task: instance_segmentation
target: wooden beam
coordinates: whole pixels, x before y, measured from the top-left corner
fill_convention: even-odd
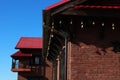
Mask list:
[[[74,7],[75,3],[76,5],[79,4],[80,4],[88,0],[70,0],[72,1],[68,3],[63,5],[63,6],[58,7],[53,10],[51,14],[51,16],[53,16],[57,14],[61,14],[60,13],[65,11],[70,8]]]

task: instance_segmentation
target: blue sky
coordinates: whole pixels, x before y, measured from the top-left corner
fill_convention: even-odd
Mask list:
[[[61,0],[0,0],[0,64],[0,80],[17,80],[17,73],[15,73],[11,72],[11,62],[12,60],[10,56],[10,55],[18,50],[13,49],[15,47],[17,43],[21,36],[22,37],[42,37],[42,10],[46,8],[45,7]]]

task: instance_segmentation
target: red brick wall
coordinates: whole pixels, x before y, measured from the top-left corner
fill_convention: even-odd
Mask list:
[[[115,53],[113,50],[112,41],[120,41],[120,37],[116,35],[119,34],[120,34],[120,28],[118,27],[116,27],[120,25],[120,24],[114,24],[116,25],[115,28],[117,29],[113,30],[112,29],[112,25],[111,27],[112,22],[108,22],[110,21],[106,22],[105,21],[105,26],[101,26],[102,22],[96,23],[95,26],[92,26],[92,25],[88,27],[86,26],[82,28],[80,26],[72,27],[75,28],[73,32],[73,40],[69,43],[68,44],[68,62],[67,66],[68,76],[68,80],[120,80],[120,52]],[[101,37],[101,31],[104,31],[103,34],[105,36]],[[78,25],[80,25],[80,22],[79,22],[75,24]],[[100,28],[102,27],[102,29]]]
[[[71,51],[72,55],[71,53],[71,80],[120,80],[120,54],[117,54],[113,52],[111,48],[107,48],[106,51],[99,51],[97,47],[93,45],[87,45],[82,43],[82,46],[77,46],[79,45],[72,44]],[[101,52],[101,55],[97,53],[97,52]]]
[[[18,80],[28,80],[28,77],[35,77],[33,78],[37,77],[38,79],[38,77],[43,80],[46,80],[46,76],[44,76],[44,66],[32,66],[32,68],[30,72],[22,71],[24,72],[18,72]]]
[[[18,80],[27,80],[25,76],[19,74],[18,76]]]
[[[27,77],[32,76],[30,77],[35,76],[40,76],[40,73],[30,72],[19,72],[18,75],[18,80],[28,80]]]

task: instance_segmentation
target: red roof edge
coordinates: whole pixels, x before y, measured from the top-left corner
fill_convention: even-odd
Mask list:
[[[100,6],[90,5],[92,6],[86,5],[80,5],[78,6],[74,6],[75,9],[120,9],[120,6]]]
[[[61,1],[56,3],[52,5],[47,7],[46,10],[49,10],[56,7],[65,3],[69,2],[71,0],[63,0]]]
[[[31,57],[33,55],[30,53],[22,53],[21,51],[17,51],[17,52],[11,55],[11,57]]]

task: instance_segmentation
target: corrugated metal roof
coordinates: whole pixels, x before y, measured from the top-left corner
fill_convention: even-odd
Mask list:
[[[20,51],[17,52],[11,55],[11,57],[31,57],[33,55],[30,53],[24,53]]]
[[[56,3],[52,5],[47,7],[46,10],[49,10],[58,6],[70,1],[71,0],[61,0],[61,1]]]
[[[37,38],[25,37],[21,37],[18,43],[15,48],[18,49],[28,48],[26,49],[30,48],[28,49],[34,49],[32,48],[37,49],[42,49],[42,38]]]

